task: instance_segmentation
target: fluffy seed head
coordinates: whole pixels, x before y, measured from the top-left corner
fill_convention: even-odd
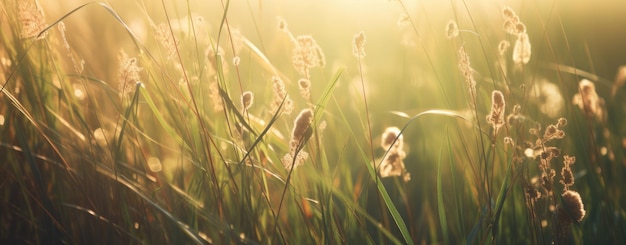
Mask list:
[[[453,20],[450,20],[446,26],[446,35],[448,39],[452,39],[458,36],[459,35],[459,31],[457,23]]]
[[[573,221],[581,222],[584,217],[586,212],[584,208],[584,205],[581,198],[579,193],[575,191],[569,190],[562,193],[563,202],[565,209]]]
[[[289,33],[287,22],[282,18],[281,17],[277,17],[278,21],[278,29],[281,31]]]
[[[302,75],[309,78],[309,72],[310,68],[317,67],[325,67],[325,58],[320,46],[317,43],[313,37],[309,35],[301,35],[296,38],[296,46],[293,51],[292,61],[296,70]]]
[[[285,168],[289,170],[293,167],[294,168],[302,164],[308,157],[308,153],[300,149],[312,134],[311,126],[313,119],[313,111],[310,109],[303,109],[300,113],[294,122],[294,127],[292,132],[292,136],[290,142],[290,151],[283,157],[282,162]]]
[[[402,149],[403,145],[403,135],[400,135],[401,131],[399,128],[395,127],[388,127],[384,132],[382,135],[381,143],[381,147],[386,150],[393,146],[394,149]]]
[[[365,55],[364,47],[366,42],[366,38],[364,32],[360,32],[356,34],[353,39],[353,46],[352,44],[353,49],[353,53],[357,58],[361,58],[365,57],[366,53]]]
[[[605,101],[597,95],[594,83],[586,79],[584,79],[579,82],[579,93],[575,94],[573,98],[573,104],[578,106],[588,117],[595,117],[602,122],[605,118],[605,115],[603,106]]]
[[[499,91],[495,89],[492,93],[492,102],[491,111],[487,118],[488,123],[490,123],[496,132],[497,132],[499,128],[503,126],[505,122],[504,120],[505,106],[505,102],[503,94]]]
[[[244,111],[246,111],[250,108],[253,103],[254,98],[253,93],[249,91],[246,91],[242,94],[241,99],[242,107]]]
[[[293,102],[287,93],[285,86],[282,80],[279,77],[275,76],[272,79],[273,93],[274,91],[273,101],[271,107],[272,114],[276,113],[279,107],[283,104],[283,112],[286,114],[291,114],[294,107]]]
[[[310,109],[304,109],[298,115],[294,122],[294,128],[292,134],[292,140],[299,144],[300,144],[302,140],[306,140],[307,137],[310,137],[311,133],[311,124],[313,120],[313,111]]]
[[[513,9],[507,6],[502,9],[502,13],[503,17],[505,20],[509,20],[513,19],[517,16]]]
[[[176,51],[177,47],[176,47],[178,42],[173,35],[168,26],[164,23],[163,23],[156,26],[154,27],[156,32],[156,38],[167,51],[168,56],[167,57],[171,59],[175,58],[176,56]]]
[[[403,178],[403,181],[408,182],[410,179],[410,173],[406,169],[403,161],[406,157],[406,154],[403,149],[403,136],[400,129],[396,127],[388,127],[383,134],[381,141],[381,145],[386,152],[385,156],[380,166],[374,166],[377,168],[381,178],[393,176],[399,176]]]
[[[571,157],[565,154],[564,159],[564,165],[562,169],[561,170],[561,174],[562,180],[561,178],[560,182],[564,187],[564,191],[567,191],[575,182],[573,173],[570,166],[571,165],[575,163],[575,157]]]
[[[500,55],[504,55],[504,54],[508,49],[510,46],[510,42],[506,40],[502,40],[498,45],[498,50]]]
[[[531,46],[528,35],[525,31],[522,33],[518,34],[517,39],[514,46],[512,60],[513,58],[514,63],[519,64],[526,64],[529,62],[531,55]]]
[[[118,57],[120,64],[118,72],[119,92],[121,99],[135,91],[136,85],[141,82],[141,78],[139,73],[144,69],[138,66],[136,58],[131,58],[123,51],[121,51]]]
[[[565,118],[559,118],[557,122],[557,127],[559,128],[563,127],[567,125],[567,119]]]
[[[470,93],[471,96],[474,97],[476,93],[476,81],[474,80],[473,73],[470,62],[469,57],[469,56],[464,48],[464,46],[461,46],[458,53],[459,57],[459,59],[458,63],[459,69],[463,75],[465,80],[468,85]]]
[[[304,99],[308,100],[310,97],[310,88],[311,84],[309,79],[303,78],[298,81],[298,83],[301,95]]]
[[[21,31],[20,36],[23,38],[29,38],[34,37],[37,39],[41,39],[46,38],[47,32],[40,34],[42,35],[37,36],[40,32],[44,30],[47,24],[46,24],[43,10],[40,8],[36,2],[34,3],[30,1],[18,1],[18,7],[17,16],[18,20],[21,25]]]

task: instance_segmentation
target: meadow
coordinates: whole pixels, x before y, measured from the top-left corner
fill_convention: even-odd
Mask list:
[[[616,1],[458,1],[358,0],[288,1],[275,0],[145,1],[61,1],[1,0],[0,9],[0,243],[15,244],[622,244],[626,243],[626,197],[622,193],[626,171],[626,32],[621,26],[626,20],[617,10],[626,6]]]

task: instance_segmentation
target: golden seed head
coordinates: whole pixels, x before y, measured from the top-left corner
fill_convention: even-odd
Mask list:
[[[584,205],[581,198],[579,193],[571,190],[567,190],[562,194],[563,202],[565,209],[573,221],[581,222],[584,217],[586,212],[584,208]]]
[[[309,78],[309,69],[315,67],[325,67],[325,58],[320,46],[317,43],[313,37],[309,35],[301,35],[296,38],[296,46],[293,51],[292,61],[296,70],[302,75]]]
[[[178,42],[171,31],[168,25],[164,23],[163,23],[156,26],[154,27],[156,32],[156,38],[167,51],[168,56],[167,57],[171,59],[177,56],[177,44]]]
[[[47,24],[46,24],[43,10],[39,6],[36,2],[24,1],[18,1],[18,7],[17,16],[18,20],[21,25],[21,31],[20,36],[23,38],[29,38],[34,37],[37,39],[42,39],[46,37],[47,31],[38,36],[37,35],[46,28]]]
[[[459,58],[458,64],[459,68],[459,69],[463,75],[465,80],[468,85],[469,90],[471,95],[474,96],[476,92],[476,82],[473,76],[473,72],[470,63],[469,56],[463,46],[462,45],[458,52]]]
[[[401,131],[399,128],[395,127],[388,127],[384,132],[382,135],[381,143],[381,147],[386,150],[388,149],[394,144],[393,148],[398,149],[402,149],[403,143],[403,135],[401,135]]]
[[[498,45],[498,50],[500,55],[504,55],[504,54],[508,49],[510,46],[510,42],[506,40],[502,40]]]
[[[499,91],[495,89],[492,93],[492,102],[491,111],[487,118],[488,123],[490,123],[496,132],[499,128],[503,126],[505,122],[504,120],[505,108],[505,102],[503,94]]]
[[[559,118],[557,122],[557,127],[560,128],[561,128],[567,125],[567,119],[565,118]]]
[[[517,34],[525,33],[526,31],[526,27],[523,23],[519,22],[515,24],[515,30]]]
[[[310,109],[304,109],[298,115],[294,122],[294,128],[292,134],[292,142],[294,141],[301,145],[301,141],[305,140],[310,136],[311,132],[311,124],[313,120],[313,111]]]
[[[531,44],[529,40],[528,34],[525,32],[518,34],[517,39],[514,45],[513,53],[512,58],[515,64],[526,64],[529,62],[531,55]]]
[[[272,114],[276,113],[281,104],[283,105],[282,109],[285,114],[291,114],[294,107],[293,102],[288,95],[284,83],[279,77],[275,76],[272,79],[272,83],[274,95],[271,107]]]
[[[353,43],[353,54],[358,58],[362,58],[366,55],[364,50],[366,41],[366,38],[364,32],[360,32],[354,36]]]
[[[571,185],[572,186],[575,182],[574,177],[571,168],[568,166],[564,166],[561,170],[561,175],[562,179],[560,181],[561,184],[563,184],[565,192],[566,191],[567,191]]]
[[[277,17],[278,21],[278,29],[281,31],[287,32],[288,33],[289,32],[287,23],[283,18],[279,17]]]
[[[513,9],[507,6],[508,7],[504,7],[502,11],[503,18],[506,20],[510,20],[515,18],[517,16]]]
[[[303,98],[308,100],[310,97],[310,88],[311,84],[309,79],[303,78],[298,81],[298,83],[301,95]]]
[[[250,108],[253,103],[254,98],[253,93],[249,91],[245,91],[242,95],[241,97],[242,107],[244,111],[246,111]]]
[[[136,58],[130,58],[122,49],[118,57],[120,64],[118,72],[118,76],[119,88],[120,97],[123,98],[128,95],[134,92],[136,87],[138,83],[141,83],[141,78],[139,73],[144,69],[138,66]]]
[[[512,34],[516,34],[516,27],[515,29],[516,23],[510,20],[506,20],[503,24],[503,28],[507,33]]]
[[[459,31],[457,23],[453,20],[450,20],[446,26],[446,35],[448,39],[452,39],[458,36],[459,35]]]
[[[596,92],[594,83],[586,79],[584,79],[579,82],[579,93],[575,94],[573,98],[573,104],[578,106],[584,112],[586,116],[591,117],[596,117],[599,121],[605,121],[604,101]]]

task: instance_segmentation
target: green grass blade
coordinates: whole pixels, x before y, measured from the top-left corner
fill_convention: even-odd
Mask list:
[[[145,102],[149,107],[153,113],[159,123],[163,128],[167,134],[175,140],[178,144],[183,146],[188,149],[191,149],[182,138],[176,132],[173,127],[168,124],[161,112],[154,102],[151,96],[143,86],[140,86],[139,88]]]
[[[442,233],[444,241],[444,244],[450,244],[449,238],[450,236],[448,232],[448,228],[445,205],[443,198],[443,190],[442,183],[441,164],[444,147],[442,144],[440,151],[439,157],[437,163],[437,204],[439,215],[439,219]],[[448,132],[446,127],[446,138],[449,138]]]

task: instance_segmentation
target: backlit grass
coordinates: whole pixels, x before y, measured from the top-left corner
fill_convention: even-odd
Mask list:
[[[626,215],[622,189],[625,173],[626,130],[623,55],[619,23],[618,3],[503,1],[186,1],[37,2],[26,0],[4,0],[0,6],[0,75],[2,83],[0,110],[0,240],[6,243],[139,244],[513,244],[625,243]],[[589,17],[603,25],[603,29],[592,26]]]

